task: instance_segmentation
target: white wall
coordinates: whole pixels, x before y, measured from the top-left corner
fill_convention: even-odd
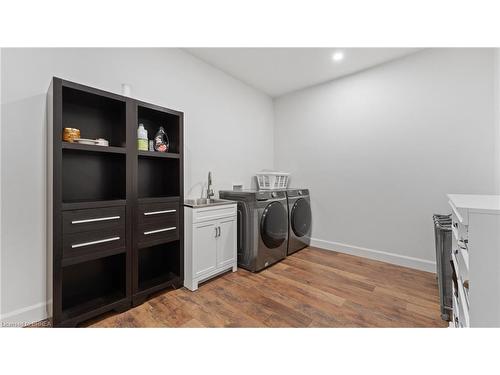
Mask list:
[[[496,132],[495,137],[496,141],[495,154],[496,165],[495,172],[495,184],[497,193],[500,194],[500,48],[495,48],[495,80],[494,78],[495,85],[495,114]]]
[[[2,211],[2,183],[1,162],[2,158],[1,147],[1,140],[2,118],[2,107],[0,104],[0,327],[1,329],[2,321],[2,275],[2,243],[1,239],[2,217],[1,213]],[[2,50],[0,47],[0,88],[2,85]],[[0,103],[2,103],[2,90],[0,90]]]
[[[445,193],[495,193],[494,165],[495,144],[494,105],[494,51],[490,49],[440,49],[429,50],[335,81],[281,97],[275,100],[275,167],[292,173],[292,185],[311,188],[312,200],[314,245],[434,271],[434,241],[431,217],[433,213],[449,213]]]
[[[123,82],[131,84],[133,97],[185,112],[185,195],[199,197],[210,169],[213,173],[215,190],[231,187],[231,182],[241,182],[249,187],[255,171],[273,167],[273,104],[271,99],[179,49],[3,49],[2,54],[2,106],[1,179],[2,183],[1,274],[2,315],[6,320],[27,321],[44,319],[45,291],[45,146],[45,95],[52,75],[118,93]]]

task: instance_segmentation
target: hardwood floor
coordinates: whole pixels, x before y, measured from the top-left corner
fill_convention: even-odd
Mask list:
[[[446,327],[448,323],[441,321],[436,278],[433,274],[358,257],[310,247],[288,257],[281,262],[257,274],[240,269],[235,273],[227,273],[202,285],[195,293],[184,288],[159,294],[143,304],[124,313],[112,314],[87,322],[83,326],[96,327]]]

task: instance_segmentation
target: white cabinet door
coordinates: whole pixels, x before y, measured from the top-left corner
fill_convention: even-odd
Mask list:
[[[217,222],[207,222],[194,225],[193,230],[193,276],[196,277],[202,276],[207,273],[213,271],[217,265]]]
[[[219,230],[219,234],[217,238],[217,267],[219,268],[232,265],[236,260],[236,218],[229,218],[227,219],[222,219],[218,222]]]

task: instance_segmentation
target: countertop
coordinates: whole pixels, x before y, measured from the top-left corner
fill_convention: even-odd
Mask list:
[[[198,201],[203,200],[203,199],[199,198],[201,199],[185,199],[184,202],[184,206],[186,207],[195,208],[214,207],[224,205],[232,205],[230,204],[236,205],[237,203],[236,201],[223,199],[213,199],[212,202],[208,203],[203,203]]]
[[[450,201],[457,209],[464,209],[483,212],[487,211],[491,211],[491,213],[500,213],[500,195],[483,195],[461,194],[447,194]]]

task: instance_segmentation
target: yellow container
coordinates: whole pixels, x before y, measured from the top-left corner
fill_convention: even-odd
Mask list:
[[[74,141],[74,139],[76,139],[80,138],[80,130],[76,128],[64,128],[63,131],[63,140],[67,142],[73,143]]]
[[[143,151],[148,151],[148,140],[146,139],[138,139],[138,150]]]

